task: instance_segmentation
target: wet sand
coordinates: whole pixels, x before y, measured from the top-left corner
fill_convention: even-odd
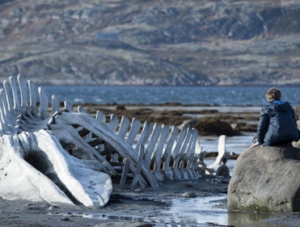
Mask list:
[[[120,191],[117,187],[115,188],[110,201],[105,207],[99,208],[90,208],[75,206],[66,206],[62,204],[52,205],[45,203],[33,203],[26,201],[14,201],[0,200],[0,214],[1,226],[76,226],[93,226],[97,225],[104,226],[154,226],[154,224],[144,220],[153,220],[164,217],[169,218],[168,214],[163,214],[162,211],[169,210],[173,198],[192,198],[209,196],[213,196],[226,193],[227,189],[227,183],[228,179],[222,183],[217,184],[210,178],[197,180],[192,180],[164,182],[157,190],[149,187],[132,192],[126,191]],[[94,217],[99,219],[94,219],[88,217]]]
[[[122,191],[115,187],[109,203],[105,207],[99,208],[90,208],[74,206],[66,206],[62,204],[52,205],[45,203],[33,203],[26,201],[12,201],[0,200],[0,218],[1,222],[0,226],[63,226],[94,226],[98,225],[103,226],[157,226],[158,224],[164,226],[173,222],[172,220],[168,221],[173,215],[164,214],[163,211],[167,211],[172,204],[172,200],[176,198],[185,200],[190,198],[226,195],[227,189],[227,180],[222,183],[216,184],[211,177],[205,179],[165,182],[157,189],[150,188],[138,189],[134,192],[126,191]],[[154,223],[158,220],[163,220],[165,216],[165,223],[160,222]],[[186,223],[187,220],[182,219],[182,223]],[[96,219],[88,217],[95,217]]]
[[[174,200],[183,202],[196,201],[199,199],[217,200],[214,206],[209,208],[211,213],[220,212],[223,218],[227,218],[226,201],[226,197],[228,184],[230,178],[216,178],[212,176],[204,176],[200,179],[194,180],[163,182],[158,189],[153,189],[149,187],[138,189],[134,192],[126,191],[121,191],[116,184],[108,204],[101,208],[91,208],[76,206],[68,206],[61,204],[35,203],[28,201],[8,201],[0,198],[0,226],[17,227],[30,226],[34,227],[43,226],[47,226],[51,227],[58,226],[66,227],[75,226],[112,226],[116,227],[120,226],[124,227],[143,226],[208,226],[242,226],[243,220],[237,217],[228,215],[228,220],[222,221],[215,219],[198,221],[195,217],[198,213],[194,211],[180,219],[181,213],[173,213],[169,211],[174,205]],[[225,119],[232,124],[236,121],[243,122],[247,124],[258,119],[260,108],[230,107],[199,107],[195,106],[191,107],[170,105],[171,106],[115,106],[111,105],[107,106],[88,105],[83,107],[91,114],[95,114],[97,109],[106,114],[115,113],[119,118],[123,115],[127,116],[130,120],[133,116],[142,121],[147,120],[156,123],[172,125],[179,125],[185,120],[192,119],[196,116],[205,117],[209,116],[212,117]],[[267,219],[263,222],[259,221],[260,225],[250,223],[245,226],[299,226],[300,221],[300,217],[299,213],[290,213],[286,214],[278,214]],[[255,127],[257,123],[253,123]]]
[[[294,227],[299,226],[300,220],[300,212],[277,214],[264,214],[260,215],[256,213],[238,214],[227,214],[226,205],[226,196],[228,179],[220,180],[216,181],[213,177],[204,177],[198,180],[192,180],[165,182],[157,189],[148,188],[140,189],[134,192],[124,191],[120,191],[116,186],[108,204],[101,208],[91,208],[75,206],[68,206],[61,204],[33,203],[28,201],[9,201],[0,199],[0,226],[17,227],[23,227],[28,226],[37,227],[42,226],[55,227],[59,226],[64,227],[79,226],[124,227],[177,226],[200,226],[204,227],[215,226],[249,226],[247,227],[262,226],[274,227],[287,226]]]

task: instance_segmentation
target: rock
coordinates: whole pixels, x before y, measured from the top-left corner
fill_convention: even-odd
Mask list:
[[[300,140],[296,141],[295,141],[291,144],[295,147],[300,148]],[[297,124],[298,129],[300,129],[300,119],[299,121],[298,119]],[[300,113],[300,108],[299,109],[299,115]],[[298,106],[300,107],[300,105]]]
[[[300,140],[296,142],[293,142],[292,145],[297,148],[300,148]]]
[[[126,110],[126,107],[123,105],[118,105],[114,108],[117,110]]]
[[[236,162],[232,176],[228,188],[228,210],[233,211],[237,210],[242,211],[277,212],[292,211],[300,211],[300,180],[299,176],[300,172],[300,161],[297,159],[300,149],[292,147],[291,145],[286,145],[284,146],[280,146],[258,147],[247,150],[240,155]]]
[[[300,105],[295,106],[293,107],[295,114],[296,119],[299,120],[300,120]]]
[[[193,128],[197,121],[195,119],[191,119],[189,120],[185,120],[182,124],[178,126],[181,131],[184,127]]]
[[[222,135],[231,136],[238,135],[241,133],[237,131],[232,129],[231,125],[229,123],[221,121],[217,119],[211,118],[202,118],[195,123],[194,128],[195,128],[199,131],[199,135]]]
[[[186,198],[196,198],[197,197],[196,193],[190,192],[185,192],[184,194],[183,192],[183,197]]]

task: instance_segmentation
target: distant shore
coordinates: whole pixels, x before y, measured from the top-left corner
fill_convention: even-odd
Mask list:
[[[131,119],[135,118],[143,122],[147,121],[152,123],[165,124],[171,126],[180,126],[185,122],[193,120],[210,121],[220,121],[228,123],[233,129],[241,132],[254,132],[257,130],[257,126],[259,119],[261,107],[257,106],[212,106],[190,105],[183,105],[176,103],[167,103],[163,105],[134,105],[130,104],[124,105],[111,104],[107,105],[89,104],[82,105],[87,111],[91,115],[95,116],[97,111],[100,111],[107,115],[114,114],[120,119],[124,116],[131,120]],[[202,135],[200,129],[198,135]]]

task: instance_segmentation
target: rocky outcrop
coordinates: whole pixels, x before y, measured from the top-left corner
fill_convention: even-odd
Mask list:
[[[228,190],[228,207],[229,211],[247,211],[270,212],[295,211],[300,211],[300,166],[299,155],[300,149],[290,146],[280,146],[258,147],[244,151],[239,157],[236,162]]]
[[[222,135],[231,136],[238,135],[242,134],[240,132],[233,129],[229,123],[213,118],[202,118],[198,120],[195,123],[193,127],[197,129],[199,133],[199,135],[205,136],[210,135],[215,135],[219,136]]]

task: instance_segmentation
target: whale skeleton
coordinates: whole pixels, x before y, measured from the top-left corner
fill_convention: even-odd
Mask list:
[[[27,84],[23,76],[19,75],[3,82],[3,87],[0,91],[0,132],[1,138],[0,161],[0,196],[6,199],[25,199],[33,201],[46,201],[50,203],[65,203],[88,206],[103,206],[108,202],[113,186],[113,181],[117,181],[116,186],[125,189],[129,184],[129,189],[133,191],[138,185],[143,188],[148,185],[157,189],[160,181],[173,180],[200,179],[203,174],[211,174],[220,175],[229,173],[226,163],[230,156],[225,150],[225,136],[221,136],[219,140],[219,154],[216,160],[212,165],[208,166],[203,162],[206,152],[203,152],[197,138],[198,134],[196,129],[184,127],[180,132],[178,127],[156,124],[148,122],[141,123],[138,119],[133,118],[131,121],[123,115],[120,121],[116,115],[106,116],[98,110],[95,118],[89,115],[85,109],[79,105],[75,112],[71,103],[65,100],[62,108],[54,94],[50,103],[45,91],[42,87],[37,87],[30,79]]]

